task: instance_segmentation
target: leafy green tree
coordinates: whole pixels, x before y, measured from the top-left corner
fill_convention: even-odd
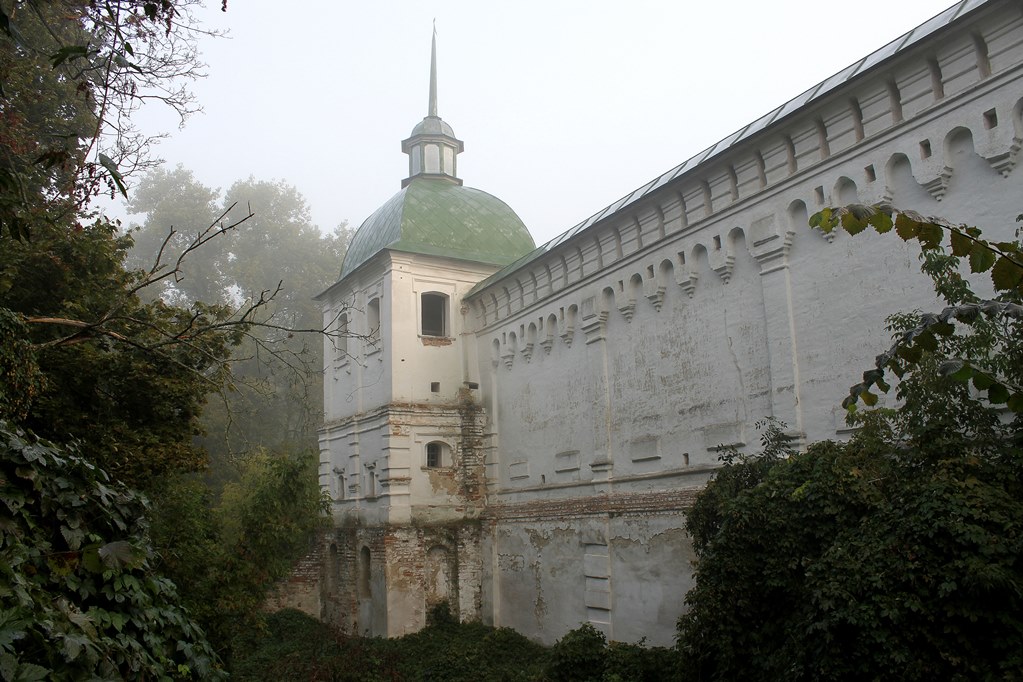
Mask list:
[[[231,661],[234,642],[246,632],[262,628],[262,606],[270,590],[290,571],[294,561],[307,552],[313,535],[323,524],[325,509],[316,478],[317,454],[309,452],[297,457],[260,453],[243,459],[241,478],[227,486],[218,505],[213,506],[210,488],[197,477],[168,477],[154,494],[153,539],[160,556],[159,568],[178,585],[189,586],[182,600],[207,633],[224,660]]]
[[[28,239],[36,222],[75,219],[93,197],[104,190],[125,192],[125,176],[150,165],[149,150],[154,139],[141,134],[132,124],[132,115],[146,102],[161,101],[184,118],[196,108],[185,84],[202,74],[196,46],[199,35],[211,35],[200,28],[191,10],[199,0],[98,0],[0,0],[0,92],[4,125],[0,135],[0,236]]]
[[[18,423],[53,441],[77,440],[83,455],[129,485],[146,488],[154,476],[170,471],[195,471],[204,467],[206,455],[192,440],[200,430],[199,417],[207,395],[218,388],[226,376],[231,349],[243,339],[246,325],[227,307],[196,304],[184,309],[158,301],[143,302],[138,291],[148,281],[144,273],[126,271],[122,263],[131,239],[116,236],[114,226],[99,221],[68,233],[59,226],[42,225],[31,241],[10,241],[0,253],[0,305],[20,317],[28,333],[16,342],[30,345],[42,382]]]
[[[187,231],[208,222],[210,217],[244,206],[250,215],[230,233],[219,237],[200,253],[190,254],[181,277],[167,283],[161,295],[172,301],[212,300],[236,305],[266,297],[257,326],[252,328],[234,355],[232,380],[223,400],[213,402],[203,419],[210,435],[201,442],[210,449],[218,472],[236,455],[259,447],[293,449],[315,447],[315,431],[322,416],[322,335],[295,331],[319,332],[323,326],[321,311],[311,298],[335,281],[351,231],[344,224],[325,236],[313,225],[306,201],[294,187],[280,181],[241,180],[232,185],[221,200],[219,193],[199,183],[191,172],[180,166],[172,170],[157,169],[143,178],[130,205],[131,212],[144,218],[133,230],[136,241],[132,262],[143,268],[163,251],[172,259],[188,245]],[[231,479],[230,471],[220,473],[219,478]]]
[[[153,571],[153,550],[149,540],[144,499],[74,452],[10,429],[0,423],[0,673],[5,681],[107,679],[219,679],[225,677],[202,631],[181,607],[175,585]]]
[[[970,367],[1008,387],[1019,379],[1019,319],[1004,313],[1004,305],[962,319],[953,314],[933,325],[918,313],[893,315],[889,322],[897,342],[892,355],[878,361],[878,371],[892,370],[901,378],[894,388],[900,407],[852,412],[851,420],[861,428],[848,443],[823,442],[781,459],[767,457],[771,465],[750,473],[752,458],[728,464],[702,495],[689,522],[698,552],[697,583],[686,599],[690,610],[679,620],[679,652],[684,680],[1016,679],[1023,675],[1023,655],[1018,646],[1023,628],[1023,454],[1020,450],[1021,423],[996,405],[1007,402],[976,384],[977,373],[967,376],[948,370],[951,362]],[[957,268],[959,258],[928,245],[922,266],[950,307],[957,310],[978,300]],[[917,218],[895,219],[904,237],[914,229],[930,243],[941,240],[931,227],[916,229]],[[932,338],[908,356],[898,353],[926,333]],[[996,303],[1015,304],[1020,293],[1005,288]],[[1004,254],[1018,252],[1018,242],[993,245]],[[978,231],[967,233],[983,248]]]

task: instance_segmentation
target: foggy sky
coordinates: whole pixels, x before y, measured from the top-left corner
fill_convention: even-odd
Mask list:
[[[458,170],[466,185],[496,194],[518,213],[540,245],[643,184],[948,7],[948,0],[830,2],[822,0],[712,2],[633,0],[442,0],[275,2],[268,0],[231,0],[225,14],[217,0],[201,14],[209,27],[228,29],[232,37],[201,42],[209,76],[193,86],[204,112],[191,118],[182,131],[166,112],[148,111],[139,119],[148,131],[172,130],[172,137],[156,150],[162,158],[193,170],[200,182],[225,189],[238,178],[284,179],[303,193],[320,228],[328,231],[344,219],[356,226],[397,191],[408,172],[399,144],[427,112],[431,25],[436,17],[439,60],[439,114],[465,143]]]

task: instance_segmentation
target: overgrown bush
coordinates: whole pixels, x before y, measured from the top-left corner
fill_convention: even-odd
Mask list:
[[[161,679],[218,679],[224,676],[202,631],[183,609],[175,585],[153,570],[153,552],[146,523],[144,499],[74,452],[14,431],[0,421],[0,675],[6,680]]]
[[[606,642],[604,635],[588,624],[569,633],[550,650],[507,628],[495,628],[476,623],[457,623],[453,618],[428,627],[419,632],[394,639],[368,638],[345,635],[300,612],[288,610],[269,615],[265,633],[250,633],[234,647],[238,654],[232,670],[233,679],[252,682],[265,681],[279,682],[328,680],[340,682],[394,682],[405,681],[466,682],[659,682],[673,679],[674,655],[669,649]]]

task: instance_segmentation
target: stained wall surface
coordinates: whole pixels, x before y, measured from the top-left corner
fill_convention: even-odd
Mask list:
[[[333,494],[337,527],[319,601],[324,617],[379,634],[397,634],[421,627],[430,604],[446,594],[460,617],[514,628],[548,644],[585,621],[614,639],[670,646],[693,575],[693,552],[684,531],[684,511],[715,470],[723,447],[751,453],[758,448],[757,422],[769,417],[783,422],[796,445],[848,435],[841,399],[890,342],[884,320],[893,312],[939,308],[928,279],[919,273],[918,250],[893,236],[824,234],[807,226],[808,217],[827,205],[880,202],[979,226],[994,240],[1011,238],[1022,207],[1023,179],[1017,166],[1023,135],[1023,12],[1016,2],[965,2],[646,185],[505,270],[383,251],[321,296],[327,321],[349,304],[353,328],[369,336],[370,299],[381,300],[379,341],[352,340],[348,356],[328,355],[320,483]],[[448,295],[451,327],[442,344],[417,332],[421,294],[429,290]],[[426,467],[426,447],[435,441],[449,448],[442,467]]]
[[[799,444],[848,435],[840,400],[890,342],[884,320],[893,312],[940,309],[929,280],[919,272],[918,249],[891,235],[825,235],[807,226],[808,216],[827,205],[879,202],[980,226],[994,240],[1012,238],[1023,189],[1017,162],[1021,141],[1023,25],[1017,5],[991,3],[960,23],[917,43],[874,71],[851,81],[626,205],[617,208],[518,267],[507,269],[474,289],[467,300],[475,313],[481,388],[487,415],[488,530],[491,582],[485,589],[484,617],[550,643],[581,622],[591,622],[615,639],[670,645],[692,574],[692,552],[682,530],[686,495],[664,498],[703,485],[723,445],[750,452],[758,448],[756,422],[770,416],[782,421]],[[623,500],[636,504],[638,511],[623,511]]]

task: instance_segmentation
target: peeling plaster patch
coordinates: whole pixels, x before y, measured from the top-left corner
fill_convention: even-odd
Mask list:
[[[421,341],[423,346],[434,347],[450,346],[453,342],[453,338],[444,337],[422,336]]]
[[[525,565],[524,557],[522,555],[512,554],[498,554],[498,565],[501,570],[508,571],[521,571],[524,569]]]
[[[538,630],[542,632],[545,628],[545,617],[548,612],[547,602],[544,597],[542,579],[542,564],[540,555],[538,553],[536,561],[530,563],[534,573],[535,592],[536,598],[534,602],[534,614]]]
[[[459,484],[452,469],[448,468],[425,468],[432,489],[434,493],[445,493],[451,496],[457,496],[459,492]]]

